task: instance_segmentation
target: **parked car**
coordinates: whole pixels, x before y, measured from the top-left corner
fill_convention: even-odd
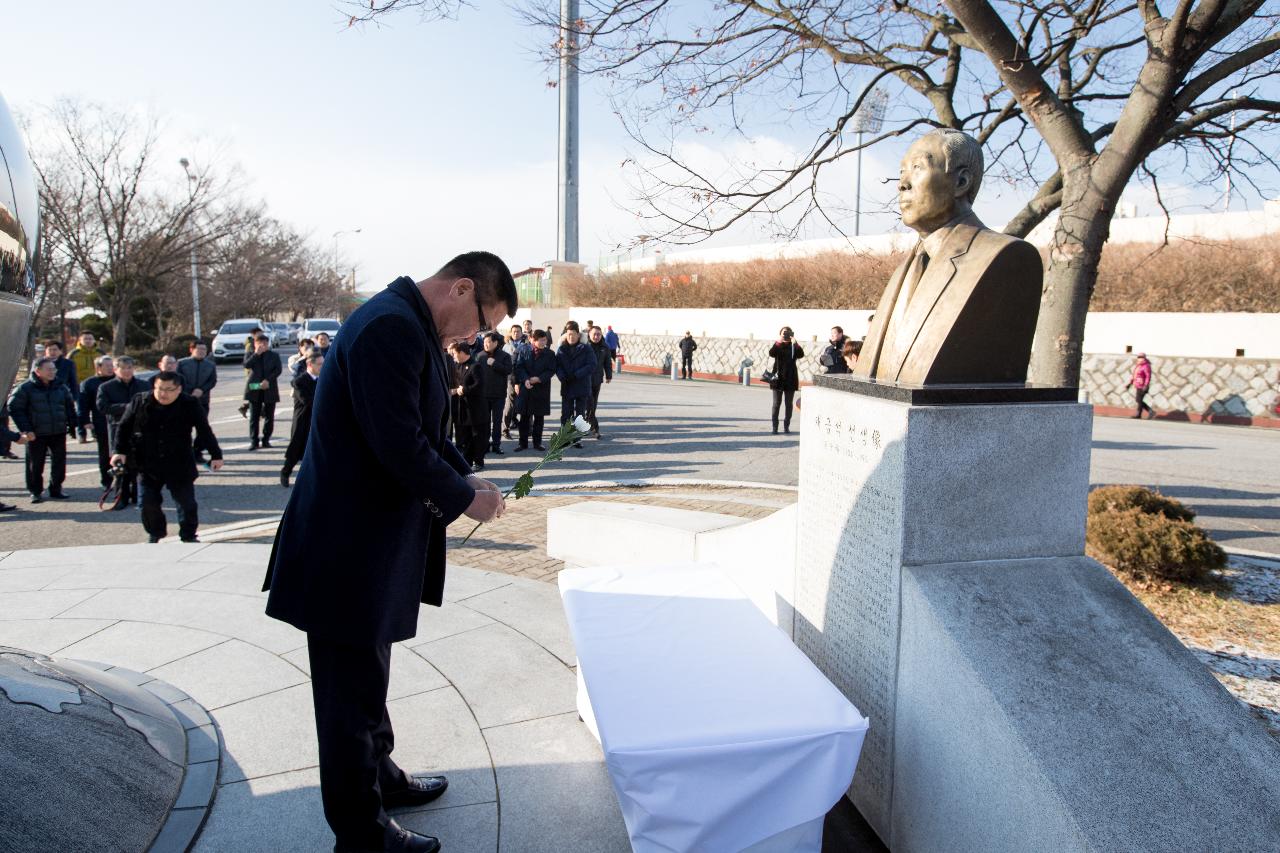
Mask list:
[[[302,338],[301,334],[303,326],[303,322],[288,322],[286,324],[289,329],[290,339],[289,337],[289,342],[296,345]]]
[[[212,355],[216,362],[229,360],[240,361],[244,358],[247,339],[256,328],[266,331],[266,325],[259,318],[234,318],[224,322],[215,335],[212,344]]]
[[[328,318],[309,318],[304,323],[300,338],[314,339],[319,333],[323,332],[329,335],[331,339],[336,338],[341,326],[340,322],[336,319]]]
[[[291,342],[289,333],[288,324],[283,322],[267,322],[263,330],[268,333],[271,339],[271,347],[275,348],[287,345]]]

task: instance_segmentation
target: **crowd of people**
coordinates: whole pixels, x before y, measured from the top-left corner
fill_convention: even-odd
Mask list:
[[[581,414],[591,425],[591,436],[602,438],[597,411],[602,386],[611,382],[618,353],[618,338],[611,328],[607,332],[589,321],[585,340],[579,323],[571,320],[565,324],[553,351],[551,330],[534,329],[531,321],[512,325],[505,335],[491,330],[480,334],[472,344],[456,342],[448,347],[452,359],[450,380],[452,439],[474,471],[483,471],[487,454],[506,455],[501,442],[517,437],[513,453],[530,449],[545,451],[543,443],[545,419],[552,414],[551,377],[559,379],[561,424]]]
[[[32,503],[69,499],[65,484],[68,439],[96,443],[102,508],[119,511],[138,505],[148,539],[156,543],[167,534],[162,506],[164,489],[176,505],[180,539],[197,542],[198,510],[194,487],[200,469],[221,470],[223,455],[209,423],[210,405],[219,376],[205,341],[192,341],[186,358],[163,354],[153,370],[139,375],[134,358],[104,354],[92,333],[85,331],[69,354],[56,339],[42,342],[29,379],[17,386],[0,415],[0,457],[18,460],[10,445],[25,447],[25,484]],[[602,385],[611,382],[618,351],[618,336],[589,322],[585,338],[577,322],[566,323],[553,350],[551,333],[527,322],[511,326],[506,335],[487,330],[470,343],[450,344],[452,411],[449,435],[475,470],[482,470],[487,454],[504,455],[502,441],[520,437],[513,451],[543,450],[544,421],[551,413],[551,378],[559,378],[561,423],[580,414],[587,418],[597,439],[601,437],[597,409]],[[249,451],[273,448],[276,406],[281,400],[281,382],[292,387],[292,424],[278,480],[286,489],[306,450],[317,383],[332,341],[326,333],[299,342],[297,352],[283,361],[264,332],[256,329],[246,341],[241,415],[248,420]],[[0,512],[14,511],[17,506],[0,502]]]

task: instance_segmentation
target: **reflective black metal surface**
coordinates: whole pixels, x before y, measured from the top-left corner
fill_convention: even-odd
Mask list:
[[[6,103],[0,96],[0,394],[7,396],[9,385],[26,342],[33,311],[33,298],[35,284],[34,265],[38,250],[39,214],[36,178],[21,134]]]

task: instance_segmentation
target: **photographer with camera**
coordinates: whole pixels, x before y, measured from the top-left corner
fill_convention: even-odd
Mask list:
[[[198,400],[182,394],[182,384],[177,372],[163,371],[154,378],[150,394],[137,395],[127,406],[116,433],[112,465],[126,465],[142,476],[142,522],[153,544],[166,536],[167,521],[162,509],[162,489],[166,487],[177,506],[180,537],[184,542],[197,542],[198,508],[194,493],[194,483],[198,475],[193,447],[192,430],[211,457],[210,467],[216,471],[222,468],[222,453]]]
[[[780,337],[769,350],[769,356],[774,359],[774,366],[767,379],[772,392],[772,432],[778,434],[779,410],[785,399],[784,421],[784,431],[789,434],[795,393],[799,387],[798,359],[805,357],[803,349],[795,343],[793,330],[787,325],[780,330]]]
[[[97,409],[105,416],[109,446],[113,452],[117,444],[119,424],[129,403],[138,395],[148,393],[151,386],[135,375],[135,360],[128,356],[122,356],[116,360],[115,378],[102,383],[97,390]],[[115,509],[122,510],[130,503],[136,505],[138,500],[136,471],[131,471],[126,474],[119,501],[115,505]]]

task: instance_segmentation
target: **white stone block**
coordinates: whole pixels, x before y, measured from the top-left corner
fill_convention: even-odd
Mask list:
[[[547,522],[547,552],[550,557],[563,560],[568,568],[607,564],[612,565],[630,565],[692,561],[696,559],[698,534],[743,525],[744,519],[732,516],[665,507],[635,505],[601,501],[587,501],[549,510]]]

